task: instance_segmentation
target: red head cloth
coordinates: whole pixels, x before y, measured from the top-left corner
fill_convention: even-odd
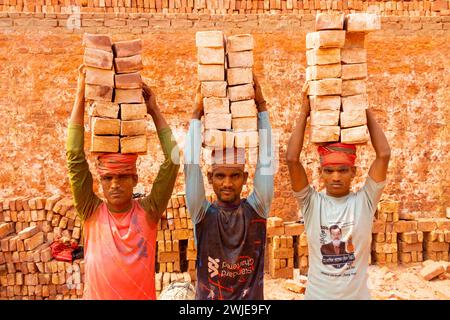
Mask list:
[[[318,152],[320,156],[320,161],[322,167],[329,165],[343,165],[354,166],[356,158],[356,149],[355,145],[339,143],[331,143],[323,146],[318,146]]]
[[[135,175],[137,174],[136,163],[138,155],[133,154],[107,153],[100,155],[97,159],[97,171],[100,176],[103,176],[107,174],[130,174]]]
[[[228,148],[226,149],[214,149],[211,154],[212,166],[212,170],[213,170],[219,167],[232,167],[240,169],[243,171],[245,170],[245,149],[241,148]]]

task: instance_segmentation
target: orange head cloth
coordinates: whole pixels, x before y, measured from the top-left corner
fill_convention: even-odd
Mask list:
[[[320,156],[320,161],[322,167],[329,165],[343,165],[354,166],[356,158],[356,149],[355,145],[346,144],[340,143],[332,143],[322,146],[318,146],[318,152]]]
[[[243,171],[245,170],[245,149],[241,148],[229,148],[225,149],[214,149],[211,154],[212,164],[212,171],[219,167],[232,167],[240,169]]]
[[[137,174],[136,163],[138,155],[133,154],[107,153],[97,156],[97,171],[100,176],[103,176],[107,174],[128,174],[135,175]]]

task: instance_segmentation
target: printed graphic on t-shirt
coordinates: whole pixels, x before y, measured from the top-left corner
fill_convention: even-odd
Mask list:
[[[225,291],[231,293],[234,291],[233,284],[247,282],[248,277],[254,272],[255,268],[253,258],[246,256],[240,256],[237,262],[232,263],[224,261],[220,261],[220,259],[208,256],[208,266],[209,278],[208,276],[209,287],[201,284],[201,289],[209,291],[207,299],[223,299],[223,292]],[[244,298],[247,293],[248,289],[244,289],[241,297]]]
[[[352,240],[351,230],[347,231],[346,241],[344,241],[343,228],[345,233],[353,223],[348,223],[341,226],[337,223],[329,226],[321,226],[321,230],[320,241],[321,245],[320,249],[322,256],[322,263],[325,265],[330,265],[337,269],[341,269],[345,266],[351,267],[355,259],[354,253],[355,249]]]

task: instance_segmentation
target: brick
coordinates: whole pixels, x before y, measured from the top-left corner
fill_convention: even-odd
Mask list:
[[[220,149],[231,148],[234,146],[234,133],[229,131],[223,131],[212,129],[205,131],[204,140],[205,145],[209,147]]]
[[[385,231],[385,222],[384,222],[380,220],[375,220],[373,223],[372,229],[372,233],[384,233]]]
[[[267,237],[270,237],[278,235],[283,235],[284,233],[284,226],[270,226],[272,227],[267,226]]]
[[[205,115],[205,129],[231,129],[231,114],[211,114],[211,113]]]
[[[115,88],[124,89],[138,89],[142,88],[142,80],[141,76],[139,72],[134,72],[132,73],[116,74],[114,77],[114,86]]]
[[[366,111],[365,109],[357,109],[351,111],[345,112],[341,112],[340,115],[340,124],[341,128],[345,128],[361,126],[367,124]]]
[[[230,36],[227,39],[227,52],[236,52],[253,50],[254,48],[254,43],[253,36],[249,34],[242,34],[238,35]]]
[[[367,32],[379,30],[381,29],[381,21],[380,16],[376,14],[364,13],[351,13],[346,16],[345,29],[349,32]]]
[[[257,108],[254,100],[253,99],[251,100],[246,100],[234,102],[231,103],[231,110],[232,118],[252,117],[256,117],[257,115]]]
[[[429,232],[435,230],[437,227],[436,222],[432,219],[418,219],[417,224],[417,229],[418,231]]]
[[[227,81],[230,86],[234,85],[247,84],[251,84],[253,81],[253,77],[252,68],[230,68],[232,69],[227,69]]]
[[[114,71],[88,67],[86,67],[86,83],[88,84],[97,85],[101,85],[111,87],[115,86],[114,85]]]
[[[222,81],[225,79],[225,75],[224,66],[222,65],[198,65],[198,80],[201,81]]]
[[[209,82],[202,82],[201,85],[201,92],[203,97],[226,97],[227,95],[227,82],[225,81],[211,81]]]
[[[396,243],[375,243],[374,245],[376,254],[377,253],[386,253],[390,254],[399,252],[398,251],[398,248]]]
[[[25,251],[26,250],[33,250],[44,242],[44,234],[43,232],[39,232],[37,233],[31,237],[24,240]]]
[[[227,54],[228,60],[228,67],[231,68],[250,68],[253,66],[254,62],[253,55],[253,51],[242,51],[240,52],[230,52]]]
[[[142,51],[142,40],[140,39],[134,39],[136,40],[132,40],[115,42],[112,47],[115,57],[119,57],[120,58],[125,57],[129,57],[133,56],[140,55]]]
[[[285,230],[285,234],[288,236],[299,236],[303,233],[305,229],[304,224],[296,223],[285,223],[284,226]]]
[[[145,135],[147,123],[146,120],[130,120],[128,121],[121,121],[120,124],[120,135],[123,136],[130,136]]]
[[[328,78],[337,78],[341,77],[341,65],[339,64],[330,64],[328,65],[324,65],[310,66],[306,68],[306,80],[318,80]]]
[[[356,95],[365,94],[366,92],[366,80],[343,80],[342,83],[342,90],[341,95],[344,96],[352,96]]]
[[[224,35],[222,31],[200,31],[196,33],[196,46],[199,47],[223,47],[224,45]]]
[[[0,239],[4,238],[5,237],[13,232],[14,232],[13,224],[11,223],[3,223],[1,224],[0,225]]]
[[[114,58],[114,64],[116,73],[120,74],[123,73],[130,73],[139,71],[143,69],[142,59],[142,55],[134,55],[134,56],[119,58]]]
[[[437,218],[439,219],[435,219],[437,225],[437,229],[440,230],[450,230],[450,219],[444,218]]]
[[[355,64],[366,63],[367,61],[367,53],[365,49],[357,48],[345,48],[341,50],[341,62],[345,64]]]
[[[119,105],[111,102],[96,101],[92,101],[89,105],[89,114],[91,117],[95,117],[110,118],[115,119],[118,117],[119,111]],[[47,209],[47,204],[46,206],[46,210],[50,210],[52,209]]]
[[[112,52],[112,41],[110,36],[109,35],[101,34],[95,34],[85,33],[83,36],[83,41],[82,45],[86,47],[105,51],[110,52]]]
[[[119,152],[119,136],[100,136],[92,135],[91,138],[91,152]]]
[[[367,64],[365,63],[359,63],[357,64],[346,64],[342,65],[342,74],[341,78],[344,80],[357,79],[365,79],[367,76]]]
[[[342,143],[355,144],[364,143],[368,142],[369,138],[370,138],[368,129],[366,125],[362,126],[360,126],[351,128],[343,129],[341,131],[341,141]]]
[[[400,252],[414,252],[423,251],[422,243],[421,242],[411,243],[410,244],[402,241],[399,241],[399,248]]]
[[[317,111],[312,111],[311,114],[311,125],[314,126],[337,126],[339,122],[339,116],[340,112],[337,110],[321,110]]]
[[[364,49],[365,45],[365,32],[348,32],[347,30],[346,34],[344,48],[351,49]]]
[[[234,135],[234,144],[236,148],[254,148],[258,146],[259,144],[259,135],[258,131],[249,131],[245,132],[235,132]]]
[[[333,14],[321,13],[317,13],[316,16],[315,25],[315,29],[316,31],[323,30],[342,30],[344,26],[344,14]]]
[[[443,242],[426,242],[425,245],[426,251],[427,251],[442,252],[440,251],[448,252],[449,250],[449,243]]]
[[[133,103],[143,103],[143,100],[142,89],[115,89],[115,93],[114,102],[117,103],[126,103],[124,104]]]
[[[283,221],[283,219],[279,217],[269,217],[267,220],[267,227],[282,227],[284,226]]]
[[[173,230],[172,233],[172,240],[186,240],[190,238],[190,236],[189,229],[180,229],[176,230]]]
[[[32,226],[28,227],[19,232],[18,235],[17,234],[19,240],[23,240],[31,237],[38,233],[40,230],[40,228],[36,226]]]
[[[281,248],[274,248],[271,253],[271,257],[275,259],[286,259],[294,256],[294,250],[293,248],[289,248],[283,247]]]
[[[417,232],[413,231],[408,232],[400,233],[399,238],[399,239],[405,243],[410,244],[416,243],[420,241],[418,241],[418,236]]]
[[[321,110],[340,110],[341,102],[341,97],[339,96],[309,96],[310,105],[311,109],[316,111]]]
[[[112,101],[113,92],[113,88],[111,87],[106,86],[92,85],[86,84],[85,89],[85,98],[88,100],[94,100],[110,102]]]
[[[234,131],[234,132],[249,131],[256,131],[258,130],[257,123],[257,117],[246,117],[244,118],[233,118],[232,121],[232,127]]]
[[[338,126],[311,126],[311,135],[310,133],[311,142],[316,143],[328,142],[332,142],[339,141],[340,131],[340,127]]]
[[[92,131],[94,135],[119,135],[120,131],[120,120],[118,119],[111,119],[95,117],[92,120]]]
[[[319,31],[310,33],[307,33],[306,38],[306,49],[331,48],[343,48],[345,41],[345,31],[335,30],[327,30],[323,31]]]
[[[46,199],[45,210],[49,210],[49,211],[53,209],[53,207],[56,203],[57,202],[62,198],[62,196],[57,194],[58,195],[54,195]]]
[[[341,50],[338,48],[325,48],[321,49],[311,49],[306,51],[306,55],[307,65],[311,66],[315,65],[319,65],[336,64],[341,62]]]
[[[113,55],[112,53],[101,50],[94,49],[90,48],[85,48],[84,55],[84,64],[89,67],[99,68],[102,69],[111,70],[113,65]]]
[[[228,87],[228,96],[231,102],[239,101],[244,100],[250,100],[255,98],[255,93],[253,85],[249,84],[244,84],[246,85],[243,85]]]
[[[398,221],[394,223],[394,231],[398,233],[403,233],[407,232],[416,231],[417,229],[417,222],[415,221]]]
[[[331,78],[329,79],[325,79],[313,81],[310,81],[309,86],[308,95],[337,95],[341,94],[342,88],[342,79]]]
[[[342,97],[342,108],[344,112],[351,112],[355,110],[366,109],[368,108],[368,99],[367,94],[360,94],[358,95],[357,95]]]
[[[207,114],[211,113],[220,114],[229,114],[230,112],[230,104],[228,98],[206,97],[203,99],[204,113]]]
[[[121,153],[143,153],[147,152],[147,139],[145,135],[140,135],[142,136],[132,136],[120,138],[120,148]]]
[[[134,120],[143,119],[146,117],[147,111],[147,106],[144,104],[121,104],[120,107],[120,116],[121,120]]]
[[[446,268],[445,270],[444,266],[440,263],[435,262],[437,263],[432,263],[428,265],[426,265],[421,271],[420,269],[420,274],[425,280],[429,281],[436,277],[445,272]]]
[[[224,65],[225,61],[225,55],[224,48],[222,47],[217,48],[199,47],[197,53],[197,59],[199,64],[208,65],[212,64],[213,65]]]

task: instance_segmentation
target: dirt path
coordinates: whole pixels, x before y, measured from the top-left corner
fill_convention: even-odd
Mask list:
[[[450,300],[450,279],[444,280],[435,279],[431,281],[426,281],[418,274],[422,267],[420,263],[419,264],[407,266],[383,267],[373,265],[369,267],[369,282],[368,284],[372,294],[372,298],[377,300],[394,299],[421,300],[428,299],[433,299]],[[269,275],[266,275],[265,284],[265,298],[276,300],[302,300],[305,295],[292,292],[284,288],[285,279],[271,279]],[[298,269],[294,271],[298,274]]]

